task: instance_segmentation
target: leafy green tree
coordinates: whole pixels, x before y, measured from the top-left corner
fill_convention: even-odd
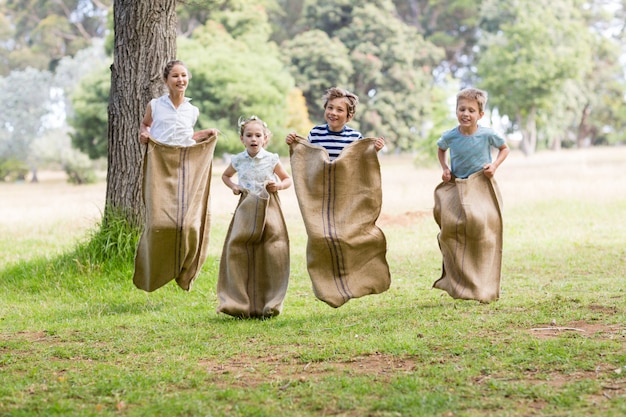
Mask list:
[[[444,59],[440,61],[435,72],[440,80],[444,81],[447,74],[469,83],[475,75],[471,69],[475,60],[474,47],[477,45],[480,33],[480,8],[483,0],[393,0],[398,16],[409,25],[414,26],[424,39],[443,49],[445,53]]]
[[[268,40],[271,29],[264,9],[257,7],[242,7],[237,10],[213,11],[210,20],[195,29],[191,38],[178,37],[178,57],[186,63],[192,75],[192,80],[187,94],[199,108],[201,112],[197,128],[218,127],[225,136],[217,143],[216,154],[240,152],[241,148],[237,126],[238,118],[255,114],[267,122],[275,137],[283,137],[294,125],[294,118],[299,117],[306,126],[310,124],[306,108],[288,105],[289,94],[299,94],[293,88],[294,82],[281,60],[278,48]],[[102,131],[106,131],[107,125],[101,109],[106,108],[107,82],[104,78],[106,71],[103,67],[101,75],[93,74],[83,81],[80,88],[74,96],[75,115],[69,120],[75,130],[72,136],[76,145],[94,158],[105,155],[106,143],[99,140]],[[282,140],[275,140],[270,143],[270,150],[284,154],[288,151]],[[155,80],[162,86],[160,76]]]
[[[44,133],[47,128],[45,116],[51,111],[50,85],[52,80],[52,74],[47,71],[40,71],[32,68],[28,68],[22,71],[12,71],[6,78],[0,78],[0,90],[3,98],[0,102],[0,125],[5,134],[0,135],[0,160],[10,159],[29,164],[32,174],[32,181],[37,182],[37,158],[31,154],[31,145],[36,138]]]
[[[585,12],[586,24],[589,28],[593,37],[591,46],[592,64],[585,75],[583,82],[579,83],[579,88],[582,98],[582,104],[577,110],[574,126],[575,135],[575,143],[579,147],[604,144],[623,140],[623,133],[626,121],[621,114],[620,109],[625,105],[623,97],[626,86],[623,62],[621,60],[626,44],[624,19],[626,18],[626,2],[606,2],[602,0],[596,0],[588,3]]]
[[[350,57],[348,48],[337,38],[329,38],[325,32],[316,29],[304,32],[289,40],[284,42],[280,49],[284,52],[285,60],[298,88],[302,91],[308,105],[308,111],[313,119],[319,121],[323,120],[322,96],[327,89],[332,86],[349,86],[350,78],[355,71]],[[304,134],[309,132],[299,132]]]
[[[527,154],[535,153],[537,145],[538,120],[542,120],[540,116],[549,111],[558,99],[565,84],[569,80],[580,82],[588,70],[591,62],[589,33],[580,13],[581,2],[576,0],[562,0],[554,1],[506,0],[502,1],[488,0],[483,10],[486,20],[497,15],[502,8],[511,11],[512,19],[501,23],[496,31],[485,35],[478,65],[478,73],[481,77],[480,86],[489,91],[491,105],[497,107],[500,113],[511,117],[522,134],[522,150]],[[538,8],[542,10],[540,14],[533,12]]]
[[[7,74],[12,68],[22,69],[30,66],[42,70],[53,70],[63,57],[74,54],[80,50],[89,46],[93,38],[103,37],[105,33],[106,16],[113,0],[61,0],[53,1],[31,0],[6,0],[0,3],[0,38],[11,42],[0,42],[0,74]]]
[[[239,152],[241,148],[238,130],[238,118],[256,115],[263,119],[276,137],[284,137],[288,130],[289,115],[287,98],[294,85],[293,80],[280,59],[276,45],[269,41],[270,28],[264,8],[245,7],[240,10],[233,10],[214,13],[205,25],[196,29],[191,39],[179,39],[179,55],[188,65],[193,75],[189,95],[202,112],[199,122],[199,128],[217,127],[225,134],[225,140],[218,141],[216,152]],[[288,151],[281,141],[272,141],[269,146],[270,150],[284,154]]]
[[[84,152],[92,159],[98,159],[106,156],[108,151],[108,128],[107,107],[110,90],[110,72],[107,66],[99,70],[94,70],[82,78],[78,87],[72,96],[73,115],[68,120],[74,131],[69,133],[74,147]]]
[[[361,99],[353,124],[366,136],[385,136],[389,147],[398,150],[414,149],[422,138],[421,133],[431,111],[432,70],[442,56],[442,52],[422,38],[415,29],[398,19],[393,3],[389,0],[381,0],[362,2],[350,0],[305,1],[300,27],[309,29],[283,45],[289,59],[291,71],[307,99],[310,114],[317,122],[321,121],[319,98],[312,102],[312,97],[321,97],[327,88],[336,85],[353,90]],[[313,90],[318,85],[319,91]]]

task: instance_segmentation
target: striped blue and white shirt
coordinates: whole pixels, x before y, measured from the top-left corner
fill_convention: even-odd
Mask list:
[[[337,158],[346,146],[355,141],[363,138],[360,132],[353,129],[346,125],[340,132],[335,132],[330,130],[328,124],[321,125],[318,125],[312,128],[308,136],[309,143],[324,147],[327,151],[331,161]]]

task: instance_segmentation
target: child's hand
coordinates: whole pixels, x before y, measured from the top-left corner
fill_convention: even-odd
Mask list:
[[[277,192],[279,189],[278,185],[273,181],[268,181],[266,184],[266,190],[271,193]]]
[[[236,186],[232,188],[233,193],[234,195],[238,195],[242,193],[242,191],[240,187],[238,186]]]
[[[380,137],[378,138],[377,138],[374,145],[376,150],[376,151],[380,151],[385,145],[385,141],[384,137]]]
[[[145,144],[147,144],[149,140],[150,135],[149,132],[141,132],[139,136],[139,139],[140,143]]]
[[[493,178],[495,174],[496,169],[495,165],[490,163],[491,164],[485,164],[483,167],[484,172],[483,170],[484,175],[488,178]]]
[[[296,139],[297,134],[294,132],[290,132],[286,137],[285,142],[289,145],[293,143]]]
[[[442,176],[442,178],[443,182],[447,182],[446,183],[450,181],[452,177],[451,172],[449,169],[444,169]]]
[[[197,142],[201,142],[210,138],[214,136],[218,136],[219,130],[215,128],[209,128],[211,129],[207,129],[196,132],[193,135],[193,139]]]

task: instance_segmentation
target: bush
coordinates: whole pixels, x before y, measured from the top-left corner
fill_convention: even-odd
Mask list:
[[[6,159],[4,160],[0,160],[0,181],[7,182],[21,181],[25,180],[30,168],[28,166],[24,161],[22,161],[15,159]]]
[[[68,177],[68,182],[74,184],[80,185],[81,184],[87,184],[96,182],[97,178],[93,164],[87,155],[73,149],[63,163],[63,167]]]

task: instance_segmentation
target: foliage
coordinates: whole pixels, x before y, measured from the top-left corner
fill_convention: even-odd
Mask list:
[[[317,98],[322,96],[327,88],[336,85],[351,89],[360,97],[360,104],[352,124],[366,136],[385,136],[389,148],[400,150],[412,150],[419,140],[415,132],[421,131],[430,115],[429,99],[432,82],[431,70],[440,57],[439,52],[432,44],[425,42],[415,29],[405,24],[396,17],[391,1],[382,0],[357,3],[346,0],[324,0],[304,3],[300,28],[307,28],[301,34],[283,43],[292,73],[296,79],[296,85],[303,90],[312,118],[318,122],[322,121],[323,112]]]
[[[65,155],[63,162],[63,168],[68,177],[68,182],[76,185],[94,183],[96,182],[97,178],[91,159],[87,155],[77,150],[73,149]]]
[[[8,42],[0,42],[0,75],[5,75],[12,70],[32,67],[41,70],[54,70],[59,61],[66,56],[71,56],[90,45],[92,39],[102,37],[105,32],[106,15],[113,0],[69,0],[51,1],[29,0],[6,0],[0,3],[0,40],[12,40]]]
[[[179,39],[179,55],[189,67],[193,77],[189,89],[189,95],[200,109],[199,128],[216,127],[225,134],[225,140],[218,141],[215,153],[228,152],[233,153],[241,151],[237,122],[239,117],[258,116],[266,122],[275,137],[283,137],[287,134],[288,122],[287,97],[293,86],[293,80],[284,68],[279,58],[279,52],[275,45],[268,42],[269,26],[265,12],[257,8],[242,8],[244,10],[215,13],[205,25],[195,30],[191,39]],[[287,150],[282,141],[272,141],[269,146],[270,150],[284,154]]]
[[[25,180],[27,175],[29,172],[29,168],[27,164],[23,161],[15,159],[9,158],[5,159],[0,157],[0,182],[8,182],[21,181]]]
[[[281,49],[284,53],[283,58],[286,62],[298,88],[302,91],[308,105],[308,112],[317,123],[322,122],[324,113],[322,97],[326,90],[332,86],[349,86],[350,75],[354,73],[354,67],[349,58],[349,49],[337,38],[330,38],[326,32],[318,29],[312,29],[297,35],[292,39],[286,41],[281,45]],[[308,134],[308,131],[298,132],[304,135]]]
[[[434,71],[437,78],[442,81],[451,76],[460,80],[465,84],[472,83],[475,75],[471,68],[475,65],[475,54],[474,49],[477,45],[480,34],[480,6],[483,1],[469,0],[451,0],[447,1],[417,0],[408,1],[404,0],[393,0],[398,16],[407,24],[415,27],[425,40],[445,50],[445,56]]]
[[[492,16],[498,16],[502,7],[512,12],[511,20],[501,21],[497,32],[485,35],[477,71],[482,75],[480,85],[490,93],[492,105],[498,108],[501,114],[510,116],[523,135],[522,145],[525,152],[533,153],[536,147],[538,114],[549,111],[568,80],[581,81],[590,67],[590,38],[581,18],[577,0],[541,1],[522,0],[509,2],[493,1],[486,2],[483,11],[487,20]],[[538,14],[531,11],[533,7],[541,7],[542,13]]]
[[[92,159],[106,157],[108,146],[108,119],[107,110],[110,88],[110,70],[104,66],[100,69],[95,69],[83,77],[72,95],[72,101],[73,115],[68,118],[68,123],[75,129],[70,134],[74,146],[87,154]]]
[[[30,147],[33,141],[46,129],[45,116],[50,113],[52,101],[50,95],[50,86],[53,76],[47,71],[40,71],[32,68],[28,68],[22,71],[13,71],[6,77],[0,79],[0,89],[3,94],[3,98],[0,102],[0,124],[3,128],[4,134],[0,135],[0,157],[16,159],[27,163],[31,156]]]
[[[308,132],[315,125],[309,120],[308,111],[306,105],[306,99],[299,88],[292,89],[287,98],[288,116],[286,128],[290,131],[293,132]]]

